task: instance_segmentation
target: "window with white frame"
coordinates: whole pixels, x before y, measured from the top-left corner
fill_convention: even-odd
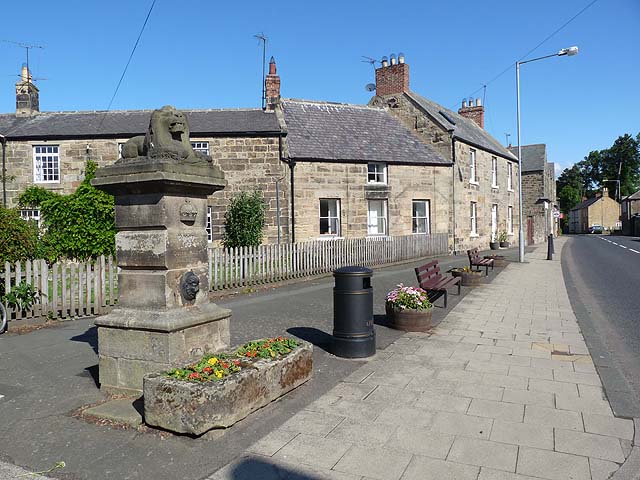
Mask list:
[[[59,145],[33,145],[34,171],[34,182],[39,183],[58,183],[60,180],[60,170]]]
[[[470,231],[471,235],[477,235],[477,203],[475,202],[471,202],[470,205]]]
[[[41,218],[39,209],[35,209],[31,208],[32,209],[21,209],[20,214],[21,218],[27,221],[35,221],[39,229],[41,226]]]
[[[493,156],[491,162],[492,160],[492,188],[498,188],[498,162],[497,157]]]
[[[206,155],[209,155],[209,142],[197,141],[193,141],[192,140],[191,145],[194,151],[197,151],[202,153]]]
[[[470,149],[469,163],[470,167],[470,173],[469,182],[475,184],[479,182],[477,182],[476,161],[476,150],[472,149]]]
[[[412,200],[412,233],[417,234],[423,234],[430,235],[430,200]]]
[[[387,165],[384,163],[376,162],[368,163],[368,183],[374,183],[387,184]]]
[[[320,226],[319,230],[321,235],[327,235],[340,236],[340,199],[320,199],[320,207],[319,222]]]
[[[508,162],[507,167],[508,167],[507,174],[507,188],[509,191],[513,191],[513,185],[512,181],[513,171],[513,164],[510,162]]]
[[[388,235],[387,212],[387,200],[369,200],[368,205],[368,226],[367,231],[368,235]]]
[[[512,206],[508,206],[507,211],[507,233],[509,234],[513,234],[513,208]]]
[[[208,242],[212,242],[212,206],[207,206],[206,228]]]

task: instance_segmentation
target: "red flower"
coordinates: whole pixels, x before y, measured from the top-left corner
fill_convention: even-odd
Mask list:
[[[203,372],[208,373],[206,374],[211,374],[213,371],[214,370],[210,367],[205,367],[203,370]]]
[[[225,369],[227,369],[229,367],[228,363],[222,363],[222,367]]]
[[[240,364],[240,361],[238,360],[233,360],[232,363],[237,366],[241,365]]]
[[[190,374],[188,378],[191,379],[196,379],[200,378],[200,374],[196,372],[194,372]]]

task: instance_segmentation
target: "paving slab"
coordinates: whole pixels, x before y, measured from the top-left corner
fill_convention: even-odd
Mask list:
[[[93,407],[83,410],[83,416],[85,417],[109,420],[118,423],[136,427],[142,424],[142,402],[138,399],[127,398],[123,399],[114,399]]]
[[[401,480],[476,480],[479,473],[479,467],[475,466],[460,464],[426,457],[414,456],[401,478]]]

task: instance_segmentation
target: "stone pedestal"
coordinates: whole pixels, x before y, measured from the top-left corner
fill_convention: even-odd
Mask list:
[[[110,393],[141,393],[144,374],[163,370],[195,360],[205,353],[229,347],[229,311],[209,302],[208,295],[209,290],[206,225],[207,196],[224,187],[226,183],[220,169],[205,161],[187,163],[169,158],[138,157],[124,160],[98,171],[92,185],[114,195],[116,212],[116,254],[118,266],[118,307],[109,314],[97,319],[100,380],[101,388]]]

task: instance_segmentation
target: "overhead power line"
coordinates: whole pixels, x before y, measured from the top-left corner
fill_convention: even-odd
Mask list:
[[[584,7],[563,24],[545,38],[535,46],[515,61],[511,63],[503,70],[491,79],[483,84],[483,86],[477,89],[470,94],[469,97],[473,97],[477,93],[484,88],[495,81],[513,68],[516,63],[523,60],[570,24],[583,13],[600,0],[593,0]],[[449,108],[455,108],[455,106]]]
[[[153,0],[143,24],[140,31],[121,76],[116,87],[112,97],[98,127],[98,133],[102,126],[107,114],[110,109],[115,98],[118,92],[132,59],[148,21],[157,0]]]

